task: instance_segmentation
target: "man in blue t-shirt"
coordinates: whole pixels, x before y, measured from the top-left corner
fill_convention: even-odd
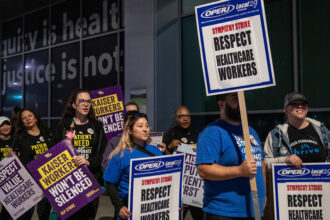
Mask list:
[[[231,93],[217,96],[218,105],[220,109],[220,120],[215,121],[206,127],[202,133],[200,133],[197,144],[197,156],[196,163],[199,175],[204,179],[204,191],[203,210],[206,214],[206,220],[243,219],[253,219],[254,215],[252,199],[249,181],[249,177],[255,176],[258,190],[260,213],[262,214],[266,199],[265,175],[266,171],[264,161],[264,156],[261,144],[258,136],[255,130],[249,127],[250,137],[253,156],[252,160],[246,160],[245,149],[237,93]]]

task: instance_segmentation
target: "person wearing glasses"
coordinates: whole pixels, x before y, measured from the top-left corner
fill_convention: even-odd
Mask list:
[[[163,138],[163,143],[159,144],[161,146],[166,147],[169,153],[173,153],[177,150],[178,146],[182,143],[196,146],[197,141],[198,137],[198,131],[191,127],[191,121],[190,112],[187,107],[183,106],[179,106],[174,112],[174,121],[176,126],[172,128],[167,132],[165,134]],[[203,219],[203,213],[202,209],[197,207],[185,205],[184,203],[183,208],[183,216],[185,217],[189,209],[191,214],[195,220]]]
[[[40,118],[33,109],[23,108],[18,114],[17,125],[14,140],[12,145],[13,149],[17,154],[20,160],[24,166],[36,158],[40,155],[44,153],[53,145],[52,138],[52,134],[48,128],[42,123]],[[40,220],[45,220],[49,219],[50,209],[51,211],[51,206],[47,199],[43,198],[37,205],[37,210],[38,216]],[[27,219],[31,219],[33,213],[34,207],[20,217],[19,220]]]
[[[91,94],[88,90],[82,89],[77,89],[70,96],[61,120],[57,125],[54,136],[55,143],[59,142],[65,138],[68,132],[74,131],[73,141],[73,145],[79,154],[80,156],[75,157],[74,162],[76,166],[87,165],[89,169],[97,180],[101,180],[101,165],[102,155],[107,144],[107,140],[102,123],[95,118],[92,106]],[[70,217],[69,219],[95,219],[98,207],[99,199],[97,198],[90,203],[85,207],[81,209]]]
[[[136,113],[128,115],[120,141],[117,147],[113,150],[109,156],[109,163],[104,173],[103,177],[106,182],[106,190],[115,208],[116,214],[114,219],[125,219],[129,218],[131,214],[128,208],[128,196],[129,184],[130,164],[130,160],[136,158],[140,158],[154,156],[161,156],[162,153],[158,147],[149,145],[150,141],[150,129],[147,116],[142,113],[136,112]]]
[[[163,142],[170,153],[171,153],[175,152],[178,146],[182,143],[192,145],[196,145],[198,136],[198,131],[195,129],[191,127],[191,121],[190,112],[187,107],[183,106],[180,106],[175,110],[174,115],[174,121],[176,125],[176,126],[170,129],[169,131],[165,133],[163,138]]]
[[[313,119],[306,117],[308,110],[308,102],[304,95],[296,92],[292,92],[286,95],[284,103],[284,110],[287,120],[284,124],[279,125],[269,132],[264,145],[265,159],[268,168],[271,169],[273,163],[286,163],[300,169],[303,163],[314,162],[321,162],[330,161],[330,132],[322,123]]]

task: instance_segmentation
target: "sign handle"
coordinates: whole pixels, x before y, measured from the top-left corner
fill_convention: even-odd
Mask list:
[[[241,118],[245,145],[246,157],[247,160],[252,159],[252,154],[250,138],[247,115],[246,108],[245,100],[244,91],[238,91],[238,95],[240,111]],[[258,191],[257,192],[256,178],[251,176],[250,180],[250,184],[252,196],[253,206],[254,208],[255,220],[260,220],[261,218],[259,206]]]

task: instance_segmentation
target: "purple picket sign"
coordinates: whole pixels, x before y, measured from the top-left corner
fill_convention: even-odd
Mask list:
[[[120,84],[115,86],[113,86],[101,89],[91,91],[92,99],[92,104],[95,115],[103,124],[104,130],[108,140],[122,132],[123,129],[125,112],[126,112],[125,107],[124,98]]]
[[[65,139],[51,148],[46,152],[27,164],[27,167],[34,178],[43,191],[53,208],[58,214],[61,219],[65,219],[75,213],[104,192],[92,174],[86,166],[76,167],[72,161],[74,157],[79,155],[74,148],[69,140]]]

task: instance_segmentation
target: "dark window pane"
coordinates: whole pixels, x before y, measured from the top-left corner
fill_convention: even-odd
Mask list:
[[[302,74],[300,83],[302,92],[306,95],[310,106],[316,108],[329,108],[329,86],[330,76],[328,73],[330,68],[329,55],[330,48],[329,39],[330,31],[328,27],[330,18],[329,10],[330,6],[330,2],[328,1],[315,0],[311,5],[304,1],[298,1],[300,5],[300,16],[301,20],[299,28],[300,40],[301,49],[300,50],[300,71]]]
[[[195,11],[195,6],[201,5],[204,4],[214,2],[214,0],[193,0],[195,1],[187,0],[182,0],[182,14],[187,14],[194,13]]]
[[[51,90],[51,115],[54,117],[61,116],[63,112],[68,98],[70,94],[75,88],[79,88],[80,75],[79,74],[80,70],[79,47],[79,43],[75,43],[77,44],[72,44],[52,49],[52,63],[54,64],[56,71],[56,78],[52,81]]]
[[[23,102],[22,96],[23,86],[23,65],[22,56],[14,57],[2,60],[2,87],[2,91],[1,95],[2,99],[2,110],[3,114],[7,116],[11,116],[11,112],[15,106],[22,106]]]
[[[55,70],[51,68],[48,64],[48,50],[44,50],[39,52],[28,54],[26,55],[25,70],[25,83],[26,87],[25,92],[25,106],[34,109],[42,117],[48,117],[48,87],[50,79],[55,77]]]
[[[118,29],[119,24],[118,23],[118,7],[117,0],[95,0],[97,1],[83,0],[83,15],[86,21],[86,27],[84,27],[83,32],[84,32],[83,36],[89,36],[111,31]]]
[[[51,10],[51,19],[52,27],[51,25],[52,33],[52,38],[51,43],[54,44],[65,42],[72,40],[78,39],[81,34],[80,28],[82,22],[80,18],[80,1],[70,0],[71,1],[66,1],[57,5],[53,6]]]
[[[49,10],[47,9],[43,9],[45,10],[42,10],[26,16],[25,19],[25,51],[33,50],[36,49],[47,46],[48,44],[48,38],[49,16]]]
[[[54,131],[56,127],[60,120],[61,119],[55,119],[51,120],[51,122],[50,128],[53,132]]]
[[[89,40],[83,41],[83,87],[92,90],[106,87],[118,84],[119,61],[118,50],[117,38],[117,34],[113,34],[105,37]]]
[[[207,97],[205,91],[203,74],[202,69],[201,62],[198,39],[196,28],[196,22],[194,16],[189,16],[182,19],[182,71],[183,77],[182,81],[183,95],[183,104],[187,106],[191,112],[201,112],[216,111],[215,98],[213,97]]]
[[[2,53],[2,57],[7,57],[5,56],[13,55],[18,53],[23,52],[23,23],[22,17],[12,21],[2,24]]]

